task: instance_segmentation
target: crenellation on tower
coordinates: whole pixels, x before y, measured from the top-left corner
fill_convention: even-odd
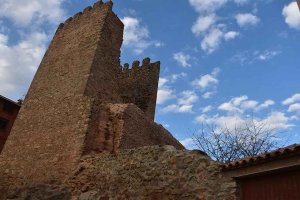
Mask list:
[[[151,61],[149,58],[145,58],[141,66],[139,61],[134,61],[129,69],[129,64],[125,63],[119,78],[119,92],[121,95],[122,101],[126,103],[132,103],[138,106],[141,110],[145,112],[150,119],[154,120],[156,103],[158,84],[159,75],[160,69],[160,62],[151,63]]]

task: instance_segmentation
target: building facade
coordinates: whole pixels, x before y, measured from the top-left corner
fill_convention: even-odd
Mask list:
[[[291,200],[300,199],[300,145],[296,144],[283,148],[277,149],[273,151],[232,162],[224,166],[223,171],[225,175],[234,179],[237,184],[237,192],[236,190],[237,199],[250,200],[275,200],[273,199]]]
[[[0,154],[2,150],[7,139],[9,135],[15,120],[18,114],[20,107],[21,106],[17,103],[0,95]]]

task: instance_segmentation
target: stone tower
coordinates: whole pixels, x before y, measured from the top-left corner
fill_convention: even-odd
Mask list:
[[[128,149],[141,146],[165,144],[172,145],[179,149],[184,148],[170,133],[161,126],[154,123],[154,118],[160,63],[151,63],[147,57],[140,66],[136,60],[130,70],[128,64],[120,68],[120,49],[123,38],[123,24],[117,16],[112,11],[112,2],[104,3],[100,0],[92,7],[88,7],[59,26],[35,76],[8,140],[0,157],[0,177],[2,184],[8,186],[34,182],[62,181],[76,168],[81,156],[94,152],[98,153],[105,152],[117,152],[122,149]]]

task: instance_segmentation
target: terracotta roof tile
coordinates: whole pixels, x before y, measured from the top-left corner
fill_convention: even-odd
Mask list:
[[[233,169],[240,168],[265,162],[278,159],[285,157],[292,156],[290,155],[300,154],[300,144],[295,144],[286,147],[277,149],[263,154],[253,156],[242,159],[228,163],[228,164],[223,165],[223,170],[225,171]]]

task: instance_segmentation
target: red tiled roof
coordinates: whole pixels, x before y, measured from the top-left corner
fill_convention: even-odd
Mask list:
[[[267,162],[274,160],[280,159],[284,157],[287,157],[300,154],[300,144],[295,144],[286,147],[277,149],[266,153],[254,156],[231,162],[231,163],[223,165],[223,170],[226,171],[228,170],[240,168],[254,165]]]

